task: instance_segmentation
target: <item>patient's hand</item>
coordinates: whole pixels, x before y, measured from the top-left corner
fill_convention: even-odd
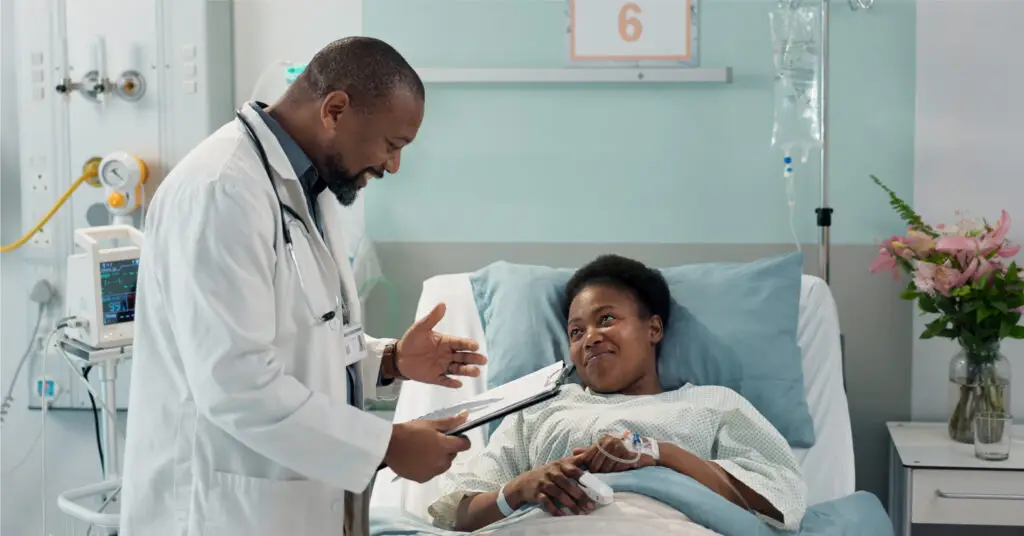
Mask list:
[[[538,467],[515,478],[505,486],[506,498],[513,509],[518,509],[527,504],[539,504],[550,514],[554,516],[567,515],[561,508],[564,507],[574,514],[579,514],[592,511],[596,506],[578,484],[578,479],[584,472],[569,459],[563,459]]]
[[[633,460],[637,458],[637,454],[629,450],[621,438],[605,435],[593,445],[584,449],[578,448],[573,451],[574,459],[577,463],[585,466],[590,473],[612,473],[656,465],[654,458],[646,454],[641,455],[639,459],[629,464],[609,457],[609,454],[621,460]]]

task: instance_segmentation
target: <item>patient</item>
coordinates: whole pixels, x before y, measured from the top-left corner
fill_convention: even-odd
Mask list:
[[[552,515],[586,514],[595,507],[575,482],[584,469],[593,473],[614,472],[659,465],[688,476],[732,502],[751,509],[772,525],[787,530],[797,530],[806,508],[806,487],[798,464],[785,438],[740,394],[726,387],[686,385],[668,393],[660,387],[656,363],[659,346],[669,319],[671,300],[668,287],[660,272],[631,259],[611,255],[600,257],[576,272],[567,285],[564,299],[571,359],[584,386],[567,385],[555,398],[505,418],[482,451],[440,478],[443,495],[428,508],[437,526],[471,532],[504,518],[497,504],[499,490],[513,511],[525,505],[538,505]],[[629,430],[658,446],[658,460],[640,448],[628,450],[621,438]]]

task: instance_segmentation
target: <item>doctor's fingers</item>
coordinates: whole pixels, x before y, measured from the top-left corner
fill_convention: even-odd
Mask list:
[[[471,339],[451,336],[446,336],[446,341],[452,351],[461,352],[476,352],[479,348],[479,344],[475,341]]]
[[[449,375],[473,377],[479,376],[480,370],[477,366],[461,364],[456,362],[451,362],[447,368],[446,373]]]
[[[456,435],[454,436],[448,436],[444,438],[443,446],[453,457],[459,453],[471,449],[471,442],[467,437],[460,435]]]
[[[488,361],[487,357],[479,353],[467,351],[453,351],[451,356],[452,358],[452,362],[455,363],[470,365],[485,365]]]

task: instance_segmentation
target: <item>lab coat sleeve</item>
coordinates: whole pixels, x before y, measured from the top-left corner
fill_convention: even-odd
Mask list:
[[[372,384],[364,382],[365,385],[376,385],[375,398],[379,400],[395,400],[398,398],[402,381],[398,379],[385,383],[381,374],[382,359],[384,350],[387,345],[398,342],[394,339],[378,339],[366,336],[367,350],[368,348],[367,356],[364,360],[363,369],[371,371],[375,380]]]
[[[278,207],[251,182],[222,177],[215,181],[196,184],[193,195],[185,196],[179,227],[161,230],[162,243],[150,244],[167,252],[167,262],[155,267],[169,300],[177,343],[188,383],[199,411],[204,417],[249,448],[274,461],[308,477],[348,491],[361,492],[367,487],[386,452],[392,424],[351,407],[343,397],[312,391],[284,369],[293,356],[279,354],[273,343],[280,322],[274,287],[276,257],[275,241],[279,228],[273,212]]]

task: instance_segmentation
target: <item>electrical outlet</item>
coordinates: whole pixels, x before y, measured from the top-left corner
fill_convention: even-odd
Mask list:
[[[51,243],[50,236],[47,232],[45,227],[43,227],[36,233],[35,233],[29,243],[40,248],[49,248]]]

